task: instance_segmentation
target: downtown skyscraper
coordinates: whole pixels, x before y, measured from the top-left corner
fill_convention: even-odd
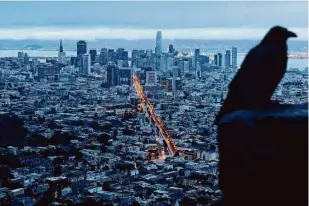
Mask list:
[[[228,68],[229,68],[231,64],[230,59],[231,61],[231,51],[230,50],[226,50],[225,61],[225,67]]]
[[[155,52],[157,56],[161,56],[160,55],[162,52],[162,33],[161,31],[157,31],[156,40],[156,45]]]
[[[86,54],[87,52],[87,45],[86,41],[82,40],[81,40],[77,42],[77,56],[82,54]]]
[[[232,65],[233,69],[237,69],[237,48],[236,47],[232,47]]]
[[[62,40],[60,40],[60,44],[58,54],[58,61],[59,63],[64,64],[65,62],[65,52],[63,50]]]

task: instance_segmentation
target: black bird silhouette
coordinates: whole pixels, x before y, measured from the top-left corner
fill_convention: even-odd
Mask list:
[[[260,43],[249,51],[242,64],[241,67],[229,85],[229,92],[226,99],[217,116],[216,117],[214,124],[218,124],[222,116],[235,110],[250,110],[248,109],[257,110],[263,109],[271,104],[271,97],[286,71],[287,63],[287,39],[291,37],[297,37],[297,35],[283,27],[279,26],[271,28]]]

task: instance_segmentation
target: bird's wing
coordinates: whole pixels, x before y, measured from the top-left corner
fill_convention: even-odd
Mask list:
[[[262,47],[258,45],[250,50],[246,56],[240,68],[229,85],[229,89],[231,89],[246,86],[250,86],[250,76],[254,75],[254,73],[258,72],[263,59],[265,58],[265,55],[263,55],[265,49]]]

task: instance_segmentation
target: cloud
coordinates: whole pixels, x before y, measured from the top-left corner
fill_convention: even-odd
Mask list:
[[[288,27],[307,27],[308,23],[308,3],[295,1],[285,2],[276,2],[272,1],[266,2],[252,2],[246,1],[240,2],[236,1],[218,2],[214,1],[202,2],[157,2],[154,1],[150,2],[0,2],[0,27],[4,28],[33,27],[107,27],[120,28],[127,27],[131,28],[156,29],[199,28],[227,27],[232,28],[246,27],[267,28],[273,25],[278,24]]]
[[[93,41],[97,39],[126,39],[130,40],[145,39],[155,39],[157,30],[153,29],[116,28],[100,27],[65,28],[48,27],[36,27],[32,28],[0,28],[0,39],[14,39],[18,40],[27,39],[54,40],[62,39],[71,40],[78,40],[82,39],[90,41]],[[269,28],[254,28],[244,27],[242,28],[210,28],[168,29],[162,29],[163,38],[170,39],[194,39],[217,40],[230,40],[259,39],[267,32]],[[308,28],[288,28],[297,33],[299,40],[308,40]]]

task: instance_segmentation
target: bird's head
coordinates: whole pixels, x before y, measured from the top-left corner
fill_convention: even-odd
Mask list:
[[[287,29],[283,27],[279,26],[274,26],[276,27],[272,27],[265,36],[263,40],[263,42],[268,43],[272,43],[276,42],[281,43],[285,43],[289,38],[293,37],[297,37],[297,36],[294,32],[290,31]]]

